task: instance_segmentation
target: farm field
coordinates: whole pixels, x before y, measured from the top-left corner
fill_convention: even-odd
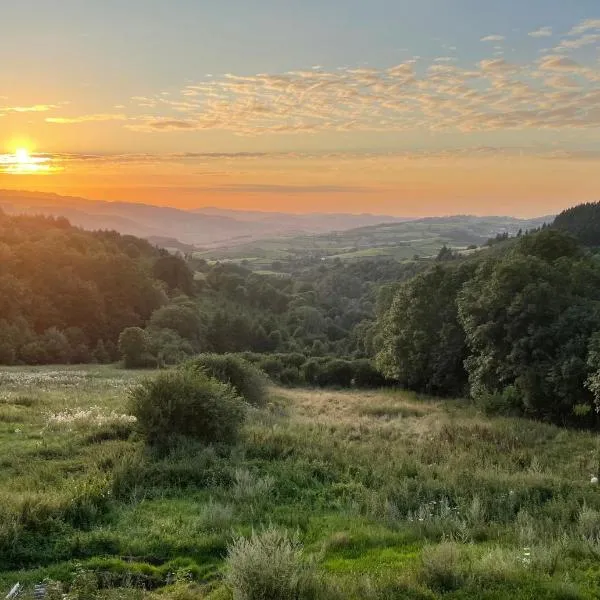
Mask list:
[[[267,239],[194,253],[197,258],[238,262],[245,261],[254,269],[266,268],[274,261],[304,258],[310,256],[331,259],[338,258],[349,261],[380,256],[392,258],[400,261],[412,259],[415,255],[424,258],[435,256],[444,245],[457,250],[463,250],[473,244],[479,246],[498,233],[508,232],[513,235],[519,230],[539,227],[545,219],[522,220],[502,217],[490,217],[484,218],[464,216],[434,218],[395,223],[389,223],[324,234],[292,236],[275,239]]]
[[[462,400],[440,401],[397,391],[342,391],[272,388],[268,408],[251,411],[241,439],[233,449],[208,448],[188,442],[161,456],[147,452],[127,411],[127,389],[154,372],[97,367],[0,368],[0,592],[5,594],[18,581],[29,595],[35,584],[47,579],[68,583],[84,574],[89,585],[77,597],[231,598],[223,579],[227,549],[233,538],[271,527],[297,535],[305,558],[314,563],[320,582],[315,598],[596,599],[600,589],[600,489],[589,480],[599,472],[600,456],[599,436],[519,419],[486,417]]]

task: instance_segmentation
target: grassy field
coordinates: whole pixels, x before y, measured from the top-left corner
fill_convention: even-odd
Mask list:
[[[222,579],[228,545],[235,535],[248,535],[270,525],[299,535],[305,557],[314,561],[321,581],[318,598],[393,599],[591,599],[600,597],[600,489],[589,480],[599,469],[600,449],[597,436],[517,419],[487,418],[460,401],[437,401],[395,391],[368,392],[272,389],[269,408],[252,412],[239,445],[227,450],[182,443],[166,457],[147,452],[126,409],[127,389],[146,374],[105,367],[0,369],[0,594],[19,581],[28,589],[45,578],[70,582],[78,572],[92,573],[94,593],[85,590],[75,597],[231,598]]]

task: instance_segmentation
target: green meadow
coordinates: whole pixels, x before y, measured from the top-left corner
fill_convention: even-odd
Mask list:
[[[18,581],[29,597],[35,584],[46,581],[49,596],[60,588],[72,598],[234,598],[228,582],[228,550],[234,541],[275,530],[295,539],[299,558],[310,566],[314,582],[310,597],[326,599],[594,599],[600,596],[600,488],[590,480],[599,471],[600,447],[597,435],[514,418],[485,417],[464,401],[431,399],[400,391],[335,391],[271,388],[268,407],[251,410],[240,439],[232,448],[208,447],[185,440],[161,454],[146,448],[126,407],[129,388],[154,373],[97,367],[3,368],[0,373],[0,591],[5,594]]]

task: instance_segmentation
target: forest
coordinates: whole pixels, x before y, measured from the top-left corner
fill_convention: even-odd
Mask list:
[[[347,262],[306,257],[275,261],[269,273],[254,272],[247,266],[226,262],[210,262],[192,255],[173,255],[137,238],[106,231],[88,232],[71,226],[64,218],[0,215],[0,333],[0,363],[7,364],[107,363],[122,360],[127,368],[172,366],[198,353],[240,353],[280,384],[352,387],[400,386],[421,393],[454,397],[470,397],[487,410],[508,414],[521,414],[561,424],[596,426],[600,395],[600,269],[591,229],[600,211],[599,204],[575,207],[557,216],[554,226],[510,236],[500,235],[476,251],[462,253],[443,246],[435,259],[396,260],[378,257]]]

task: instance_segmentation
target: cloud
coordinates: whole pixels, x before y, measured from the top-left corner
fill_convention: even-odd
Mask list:
[[[323,185],[280,185],[258,184],[232,184],[222,186],[202,188],[202,191],[208,192],[227,193],[242,193],[247,194],[251,193],[268,194],[289,194],[293,195],[302,194],[312,194],[316,193],[327,194],[350,193],[365,193],[373,190],[363,186]]]
[[[498,58],[496,59],[489,59],[481,61],[479,65],[482,71],[487,72],[507,72],[516,70],[515,66],[510,64],[502,58]]]
[[[530,128],[572,128],[597,126],[598,118],[589,95],[598,89],[600,69],[585,66],[563,55],[549,54],[532,63],[514,64],[501,57],[483,59],[472,68],[455,65],[450,61],[433,59],[428,67],[417,70],[415,58],[387,68],[341,68],[330,71],[323,69],[270,74],[242,75],[229,74],[223,77],[191,84],[182,89],[179,97],[158,95],[142,100],[157,105],[152,114],[130,119],[126,126],[134,130],[148,132],[222,130],[245,136],[307,134],[321,132],[400,131],[488,131]],[[587,79],[587,87],[567,76]]]
[[[561,41],[555,50],[557,51],[578,49],[588,45],[591,45],[600,42],[600,34],[585,34],[578,38],[570,40],[566,39]]]
[[[499,35],[493,34],[495,35],[489,35],[481,38],[480,41],[485,42],[500,42],[506,40],[505,36]]]
[[[25,113],[46,112],[54,109],[58,107],[58,105],[50,104],[35,104],[37,105],[25,106],[3,107],[0,106],[0,113],[4,112]]]
[[[54,124],[78,124],[92,122],[121,121],[125,121],[128,117],[123,114],[90,114],[88,115],[83,115],[72,117],[50,117],[45,119],[46,122]]]
[[[508,60],[495,54],[502,46],[491,44],[475,64],[456,63],[452,56],[403,60],[395,65],[327,68],[323,66],[276,73],[238,74],[234,73],[189,81],[180,89],[159,90],[154,94],[137,95],[105,113],[46,118],[48,123],[65,124],[121,120],[126,128],[155,135],[171,132],[225,131],[237,136],[294,135],[349,132],[470,132],[524,129],[569,129],[598,127],[600,118],[596,93],[600,93],[600,64],[583,58],[576,62],[559,49],[549,50],[537,60]],[[589,44],[597,34],[593,31],[595,21],[589,20],[572,29],[578,34],[563,39],[563,50]],[[552,28],[543,27],[528,34],[533,37],[547,37]],[[505,39],[498,35],[490,35],[480,39],[493,42]]]
[[[600,19],[588,19],[583,21],[579,24],[571,29],[568,35],[573,36],[580,35],[585,33],[591,30],[600,30]]]
[[[581,85],[577,81],[572,78],[568,76],[557,76],[551,77],[545,80],[547,86],[559,89],[580,89]]]
[[[535,38],[541,38],[548,37],[552,36],[553,32],[553,31],[552,27],[546,26],[547,27],[542,27],[534,31],[532,31],[528,33],[529,36]]]
[[[198,124],[191,121],[163,119],[157,120],[150,120],[145,123],[146,127],[151,130],[173,131],[180,130],[187,130],[198,129]]]
[[[581,70],[582,67],[572,59],[561,56],[551,55],[543,57],[540,61],[540,69],[550,71],[558,71],[575,72]]]

